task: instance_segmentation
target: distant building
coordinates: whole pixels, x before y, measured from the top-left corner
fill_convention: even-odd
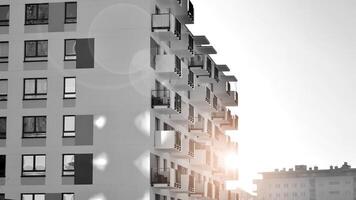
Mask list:
[[[244,190],[240,189],[238,189],[237,192],[239,195],[239,200],[256,200],[256,196],[251,194],[251,193],[248,192]]]
[[[307,165],[296,165],[294,169],[275,170],[274,172],[262,172],[263,179],[254,181],[257,186],[257,200],[356,200],[356,168],[353,168],[345,162],[340,168],[336,166],[330,166],[330,169],[324,169],[320,170],[316,167],[307,169]]]

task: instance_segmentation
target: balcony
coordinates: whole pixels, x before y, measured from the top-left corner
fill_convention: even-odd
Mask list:
[[[178,131],[170,130],[164,130],[162,131],[156,131],[155,134],[154,143],[155,141],[155,149],[158,150],[170,152],[181,152],[182,150],[182,135]]]
[[[167,169],[161,168],[159,169],[151,169],[151,186],[156,188],[165,189],[173,189],[177,188],[178,184],[176,184],[176,173],[177,173],[175,169],[171,169],[169,168]]]
[[[211,113],[211,117],[212,121],[216,124],[220,124],[218,125],[225,123],[227,123],[227,111],[216,111],[218,112],[213,112]]]
[[[180,175],[180,187],[176,189],[172,190],[172,192],[179,193],[187,193],[189,194],[194,193],[195,189],[195,185],[194,176],[185,174],[181,174],[183,175]]]
[[[171,41],[180,40],[181,38],[181,24],[172,13],[163,13],[161,14],[152,14],[152,34],[160,39],[160,40],[165,41]]]
[[[204,86],[197,86],[190,94],[190,102],[195,105],[196,105],[198,109],[209,112],[212,112],[213,110],[212,103],[212,95],[211,91],[208,87]]]
[[[191,165],[198,168],[205,170],[210,170],[212,166],[211,165],[211,154],[210,150],[207,150],[205,145],[199,144],[200,145],[196,145],[195,152],[195,158],[191,160]]]
[[[175,90],[180,91],[191,91],[194,89],[196,82],[194,74],[188,69],[186,68],[182,68],[182,76],[180,79],[170,80],[170,84]]]
[[[197,137],[198,140],[202,142],[209,141],[211,137],[208,132],[207,130],[207,126],[205,124],[205,120],[201,118],[195,118],[194,122],[191,122],[188,126],[188,132],[193,136]]]
[[[151,106],[157,113],[164,114],[180,114],[181,112],[181,96],[176,93],[172,92],[168,90],[152,90],[151,93]]]
[[[168,80],[181,79],[182,75],[182,62],[177,56],[173,55],[156,55],[155,57],[156,69],[155,71],[158,76],[163,79]]]
[[[212,75],[212,61],[210,57],[206,55],[202,54],[198,54],[196,55],[190,59],[189,64],[189,68],[195,75],[200,76],[206,76],[211,77]]]
[[[183,137],[181,137],[181,150],[179,151],[172,151],[171,156],[174,157],[182,159],[189,159],[194,158],[195,155],[194,150],[194,142],[191,140],[187,138]]]
[[[172,53],[180,57],[190,58],[191,57],[194,55],[194,40],[191,34],[189,33],[182,33],[181,40],[175,41],[171,43],[170,50],[171,48]]]
[[[166,9],[170,9],[177,17],[182,23],[189,24],[193,24],[194,22],[194,7],[190,0],[157,0],[157,2],[160,6],[161,8]]]
[[[231,91],[231,84],[228,82],[223,80],[218,83],[216,88],[214,91],[214,92],[216,95],[221,101],[225,106],[237,106],[238,104],[238,96],[237,92],[233,91]]]
[[[228,122],[226,124],[222,124],[221,123],[220,128],[222,131],[233,130],[238,130],[238,117],[237,115],[233,115],[229,120],[228,118]]]
[[[176,124],[183,125],[183,126],[189,123],[190,121],[190,110],[189,112],[190,105],[182,101],[181,104],[181,113],[178,115],[171,115],[169,116],[170,120],[174,122]]]

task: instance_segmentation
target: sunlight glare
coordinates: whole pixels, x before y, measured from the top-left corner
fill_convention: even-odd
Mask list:
[[[142,154],[134,161],[134,165],[138,168],[143,175],[148,178],[150,177],[150,153],[151,152],[147,151]]]
[[[230,170],[233,169],[237,169],[238,167],[239,162],[238,161],[238,155],[237,157],[236,153],[231,153],[231,152],[227,154],[224,159],[225,168]]]
[[[95,158],[94,157],[93,164],[94,166],[101,171],[104,171],[106,168],[108,164],[108,158],[106,153],[103,153],[99,155]]]
[[[135,124],[138,129],[145,135],[150,136],[150,112],[148,111],[144,111],[146,112],[142,113],[135,118]]]
[[[106,124],[106,117],[104,116],[100,116],[98,117],[97,117],[94,121],[95,126],[99,129],[105,128],[104,127]]]
[[[106,200],[106,196],[105,198],[104,194],[100,193],[101,194],[98,194],[90,198],[89,200]]]

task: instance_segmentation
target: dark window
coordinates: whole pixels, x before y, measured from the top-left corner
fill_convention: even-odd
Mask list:
[[[0,5],[0,26],[9,26],[9,16],[10,12],[9,9],[10,11],[9,7],[10,9],[9,5]]]
[[[66,2],[65,5],[65,22],[66,24],[71,23],[77,23],[77,2]]]
[[[9,42],[7,41],[0,41],[0,63],[8,63],[9,51]]]
[[[0,193],[0,200],[5,200],[5,194],[4,193]]]
[[[63,162],[62,169],[62,175],[65,176],[74,176],[75,174],[75,155],[73,154],[65,154],[63,155],[62,164]]]
[[[64,60],[66,61],[75,60],[77,59],[76,54],[76,49],[75,51],[76,43],[76,39],[66,39],[65,42],[65,51]]]
[[[160,119],[159,118],[155,118],[155,130],[158,131],[160,130]]]
[[[48,3],[43,3],[41,4],[26,4],[25,9],[25,25],[35,25],[48,24],[48,16],[49,8]]]
[[[24,61],[27,62],[36,61],[47,61],[48,53],[48,40],[34,40],[32,41],[25,41],[25,52]]]
[[[75,200],[75,198],[74,193],[62,193],[62,200]]]
[[[27,116],[23,117],[23,138],[33,138],[46,137],[46,116]]]
[[[22,155],[22,176],[45,176],[46,166],[45,159],[46,161],[46,157],[44,154],[38,155]]]
[[[21,200],[45,200],[45,194],[43,193],[24,193],[26,194],[21,194]]]
[[[63,137],[75,137],[75,116],[73,115],[67,115],[63,116]]]
[[[5,177],[6,175],[6,155],[0,155],[0,177]]]
[[[46,100],[47,96],[47,78],[28,78],[24,79],[24,94],[23,99],[26,100]]]
[[[7,101],[8,87],[8,80],[6,79],[0,79],[0,101]]]
[[[6,135],[7,123],[6,117],[0,117],[0,139],[6,139]]]
[[[63,98],[66,99],[75,99],[76,97],[76,78],[74,77],[65,77],[64,80],[64,91]]]

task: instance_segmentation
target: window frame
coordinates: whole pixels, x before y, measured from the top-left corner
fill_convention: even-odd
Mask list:
[[[46,154],[23,154],[21,158],[22,160],[21,177],[45,177],[46,175]],[[27,157],[25,156],[29,157],[33,156],[33,167],[32,165],[33,170],[24,170],[24,157]],[[38,156],[44,156],[45,158],[44,170],[36,170],[36,157],[40,157]],[[31,173],[40,173],[42,174],[29,175],[25,175],[24,172]]]
[[[1,94],[0,92],[0,101],[7,101],[8,99],[8,93],[4,94]],[[0,79],[0,83],[2,81],[6,81],[8,85],[8,79]]]
[[[0,18],[0,27],[3,26],[9,26],[9,22],[10,20],[9,19],[5,20],[1,20]],[[8,12],[10,15],[10,5],[6,4],[8,5],[0,5],[0,9],[2,7],[8,7]],[[5,24],[2,24],[3,23]]]
[[[67,17],[67,12],[68,14],[67,8],[68,10],[67,5],[70,4],[76,4],[76,8],[78,7],[78,3],[74,1],[70,1],[72,2],[65,2],[65,16],[64,14],[65,19],[64,20],[64,24],[76,24],[77,22],[78,14],[76,11],[76,17]],[[71,20],[75,20],[75,22],[73,21],[69,21]]]
[[[48,62],[48,40],[25,40],[24,43],[24,62]],[[35,54],[37,55],[31,56],[26,55],[27,44],[25,43],[29,43],[31,42],[36,42]],[[38,50],[39,42],[47,42],[47,54],[44,56],[38,55]],[[35,58],[39,58],[38,60]]]
[[[63,99],[76,99],[76,78],[75,76],[71,76],[69,77],[64,77],[63,86]],[[74,87],[75,91],[73,92],[66,92],[66,80],[68,79],[74,79],[75,83]],[[74,97],[66,97],[66,95],[74,95]]]
[[[46,196],[46,194],[44,193],[21,193],[21,200],[23,200],[23,195],[31,195],[32,196],[32,200],[36,200],[35,197],[37,195],[42,195]]]
[[[66,49],[67,51],[67,41],[73,41],[77,42],[77,39],[73,39],[74,38],[70,39],[64,39],[64,61],[76,61],[77,59],[77,55],[75,51],[75,54],[67,54]]]
[[[75,170],[75,166],[73,166],[74,169],[72,170],[70,170],[64,169],[65,164],[64,161],[65,156],[73,156],[74,160],[74,164],[75,162],[75,154],[65,153],[67,154],[62,154],[62,177],[71,177],[75,176]],[[68,173],[72,173],[70,174],[66,174],[66,172]]]
[[[9,61],[9,48],[10,46],[9,41],[0,41],[0,44],[8,44],[8,56],[0,56],[0,63],[8,63]]]
[[[24,101],[29,100],[47,100],[48,86],[48,79],[46,77],[43,77],[39,78],[24,78],[23,85],[23,99]],[[35,87],[34,85],[35,90],[33,94],[26,94],[26,80],[35,80]],[[37,90],[38,80],[46,80],[46,93],[38,93]],[[26,96],[38,96],[36,95],[41,96],[45,96],[47,97],[31,98],[26,98]]]
[[[22,127],[22,139],[26,139],[39,138],[46,138],[47,128],[47,116],[43,115],[44,116],[23,116]],[[24,124],[25,118],[34,118],[34,132],[25,132],[25,129]],[[46,130],[45,132],[36,132],[36,130],[37,126],[36,128],[37,121],[39,118],[43,118],[44,117],[46,121]],[[30,136],[26,136],[26,134],[31,134],[35,135],[35,136],[29,137]],[[41,134],[41,133],[43,134],[44,133],[44,135],[42,135],[36,136],[36,133],[37,134]]]
[[[62,137],[65,138],[71,138],[75,137],[76,131],[75,121],[76,115],[63,115],[63,133]],[[74,117],[74,131],[70,131],[65,130],[65,118],[67,117]],[[72,133],[74,132],[74,135],[73,136],[69,135],[66,135],[66,133]]]
[[[0,116],[0,120],[3,119],[5,120],[5,132],[0,132],[0,141],[2,139],[6,139],[7,133],[7,117],[5,116]]]
[[[64,195],[73,195],[73,199],[75,200],[75,193],[71,192],[67,193],[69,192],[66,192],[62,193],[62,198],[60,199],[65,200],[64,197]]]
[[[25,4],[25,25],[48,25],[49,21],[49,3],[32,3],[28,4]],[[36,6],[36,8],[37,14],[36,19],[27,19],[27,7],[30,6]],[[39,14],[38,10],[40,5],[47,5],[48,9],[48,14],[47,18],[41,19],[39,19]],[[44,22],[37,22],[40,20],[44,20]],[[29,21],[31,21],[31,20],[35,22],[30,23]]]

